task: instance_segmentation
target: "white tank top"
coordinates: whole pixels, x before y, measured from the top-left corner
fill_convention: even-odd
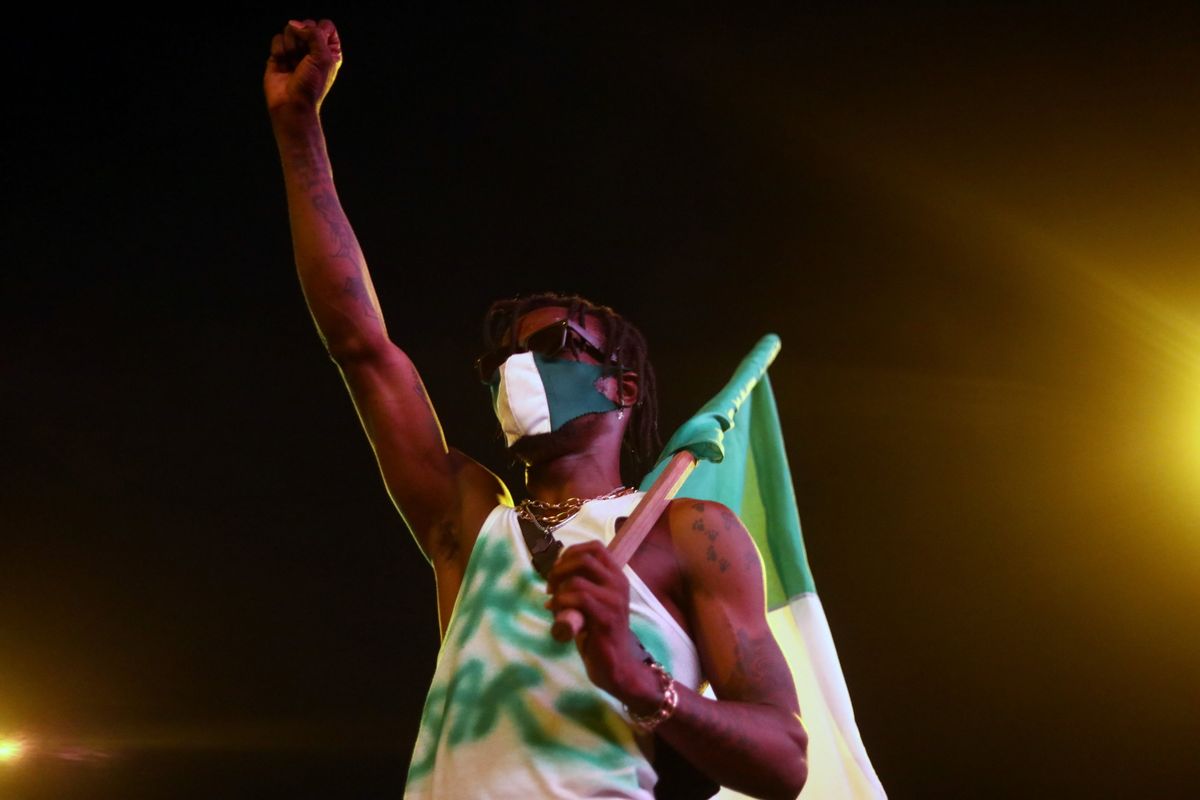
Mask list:
[[[409,770],[405,797],[410,800],[572,798],[633,798],[651,800],[657,778],[647,756],[652,738],[636,734],[621,703],[591,683],[573,642],[558,643],[549,635],[553,617],[545,608],[545,581],[535,572],[513,507],[499,506],[486,518],[472,552],[440,651]],[[699,691],[703,683],[695,645],[632,569],[623,568],[631,587],[630,625],[644,646],[681,684]],[[567,546],[591,540],[612,541],[616,519],[628,516],[644,494],[640,493],[586,504],[578,515],[553,534]]]

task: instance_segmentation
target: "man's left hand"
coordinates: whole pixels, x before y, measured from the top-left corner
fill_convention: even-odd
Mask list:
[[[552,596],[545,606],[554,613],[573,608],[583,615],[585,622],[575,641],[591,681],[637,712],[649,712],[657,707],[661,693],[656,675],[643,661],[644,653],[629,626],[630,590],[628,580],[605,546],[597,540],[565,548],[548,575],[547,591]]]

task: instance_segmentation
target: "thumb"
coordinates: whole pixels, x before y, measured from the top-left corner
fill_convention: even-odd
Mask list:
[[[323,38],[332,56],[336,59],[341,58],[341,42],[336,28],[333,22],[327,19],[322,19],[317,24],[320,37]]]

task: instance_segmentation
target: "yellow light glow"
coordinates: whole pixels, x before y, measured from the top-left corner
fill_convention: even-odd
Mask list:
[[[24,749],[23,741],[16,739],[0,739],[0,762],[13,762],[19,759],[23,753]]]

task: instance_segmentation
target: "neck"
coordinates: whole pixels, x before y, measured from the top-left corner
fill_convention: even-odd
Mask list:
[[[526,470],[526,486],[531,497],[541,502],[558,503],[572,497],[587,499],[603,495],[623,485],[620,475],[619,462],[619,450],[607,453],[593,451],[583,453],[566,454],[541,463],[528,466]]]

